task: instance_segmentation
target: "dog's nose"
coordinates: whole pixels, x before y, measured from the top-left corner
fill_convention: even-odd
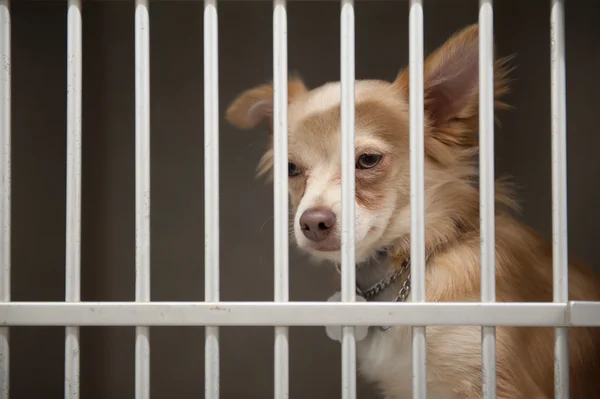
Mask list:
[[[336,215],[330,210],[319,208],[313,208],[305,211],[300,218],[299,223],[304,235],[310,240],[317,242],[324,240],[329,234],[336,221]]]

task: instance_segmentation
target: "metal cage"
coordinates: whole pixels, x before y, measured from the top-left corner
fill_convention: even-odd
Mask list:
[[[423,85],[423,0],[409,0],[410,60],[410,94],[411,254],[413,262],[413,303],[355,303],[354,236],[354,48],[354,1],[341,0],[341,39],[342,201],[342,302],[289,302],[288,279],[287,72],[287,13],[285,0],[273,0],[274,148],[274,255],[275,297],[273,302],[219,302],[219,188],[218,23],[217,0],[204,0],[205,164],[205,302],[150,302],[150,123],[149,0],[135,0],[135,91],[136,159],[135,163],[136,227],[136,302],[80,302],[82,89],[82,0],[68,0],[67,189],[66,293],[64,302],[11,302],[10,288],[11,174],[11,35],[9,0],[0,0],[0,55],[3,65],[0,75],[0,399],[9,399],[9,326],[65,326],[65,398],[79,398],[79,326],[136,326],[135,365],[135,392],[138,399],[150,398],[150,346],[149,326],[206,326],[205,347],[206,399],[219,398],[219,326],[273,326],[275,330],[275,398],[289,398],[289,357],[288,326],[344,326],[342,348],[342,398],[356,398],[356,352],[353,326],[402,325],[412,326],[413,364],[413,398],[426,399],[426,327],[430,325],[473,325],[482,327],[483,398],[496,398],[496,347],[495,326],[555,326],[555,398],[569,398],[569,373],[567,326],[600,326],[600,303],[568,301],[567,258],[565,42],[564,37],[564,0],[551,0],[549,11],[551,26],[552,191],[554,303],[495,303],[494,246],[494,188],[493,9],[491,0],[480,0],[479,11],[480,36],[480,165],[482,288],[481,303],[429,303],[425,301]]]

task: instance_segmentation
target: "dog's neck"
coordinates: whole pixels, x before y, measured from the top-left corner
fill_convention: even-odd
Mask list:
[[[410,292],[410,283],[411,279],[410,266],[410,259],[408,256],[398,264],[394,264],[392,259],[385,250],[378,251],[367,260],[356,265],[356,282],[357,294],[362,296],[368,301],[396,301],[403,302],[408,296]],[[337,266],[338,272],[342,270]]]
[[[407,244],[407,248],[400,249],[396,247],[391,251],[384,249],[377,251],[368,259],[356,265],[356,292],[368,301],[381,301],[404,302],[410,294],[411,278],[411,269],[410,248]],[[450,246],[462,236],[476,228],[477,224],[462,220],[454,220],[454,235],[446,235],[443,241],[426,243],[426,255],[425,264],[427,265],[432,256]],[[340,266],[336,265],[337,271],[341,274]]]

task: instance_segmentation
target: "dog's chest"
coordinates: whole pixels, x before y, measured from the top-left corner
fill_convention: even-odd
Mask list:
[[[410,327],[397,327],[384,331],[377,327],[371,327],[366,338],[357,342],[357,349],[358,363],[361,374],[369,381],[377,384],[386,399],[412,399],[412,360],[411,331]],[[369,301],[380,302],[412,301],[410,295],[404,297],[400,294],[406,285],[407,280],[404,272],[408,272],[409,262],[404,263],[395,268],[390,265],[390,260],[385,252],[380,252],[375,256],[357,267],[356,280],[361,293],[376,292]],[[427,399],[457,399],[452,390],[434,379],[428,378]],[[428,375],[436,375],[429,370]],[[395,276],[391,280],[388,276]]]
[[[377,385],[387,399],[412,399],[412,365],[411,330],[407,327],[398,327],[389,331],[384,332],[372,327],[367,338],[357,343],[357,353],[360,371],[364,378]],[[428,378],[427,386],[428,394],[428,399],[456,399],[457,397],[451,388],[440,381]],[[431,375],[429,369],[427,374]]]
[[[372,328],[367,338],[357,343],[357,353],[360,372],[367,380],[374,383],[390,398],[409,398],[411,394],[412,369],[410,339],[410,331],[407,335],[404,328],[400,331],[392,331],[382,332],[376,328]]]

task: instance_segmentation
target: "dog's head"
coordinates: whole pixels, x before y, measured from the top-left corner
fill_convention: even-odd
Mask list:
[[[464,223],[460,216],[477,212],[477,195],[469,181],[476,172],[471,158],[477,145],[478,103],[478,27],[474,24],[451,37],[443,46],[426,58],[424,71],[425,127],[426,238],[442,241],[456,230],[456,223]],[[369,80],[357,81],[355,87],[356,220],[355,231],[357,261],[363,260],[382,247],[407,245],[410,229],[409,112],[409,85],[408,68],[401,71],[394,82]],[[329,83],[312,90],[307,89],[299,78],[290,78],[288,84],[288,104],[289,191],[294,214],[293,225],[294,237],[299,247],[321,258],[338,261],[340,257],[341,170],[340,131],[340,83]],[[268,84],[248,90],[237,97],[227,110],[227,120],[241,128],[251,128],[266,122],[271,132],[271,145],[259,164],[259,175],[271,172],[273,160],[272,136],[273,86]],[[498,61],[495,73],[495,91],[498,96],[506,91],[504,62]]]

